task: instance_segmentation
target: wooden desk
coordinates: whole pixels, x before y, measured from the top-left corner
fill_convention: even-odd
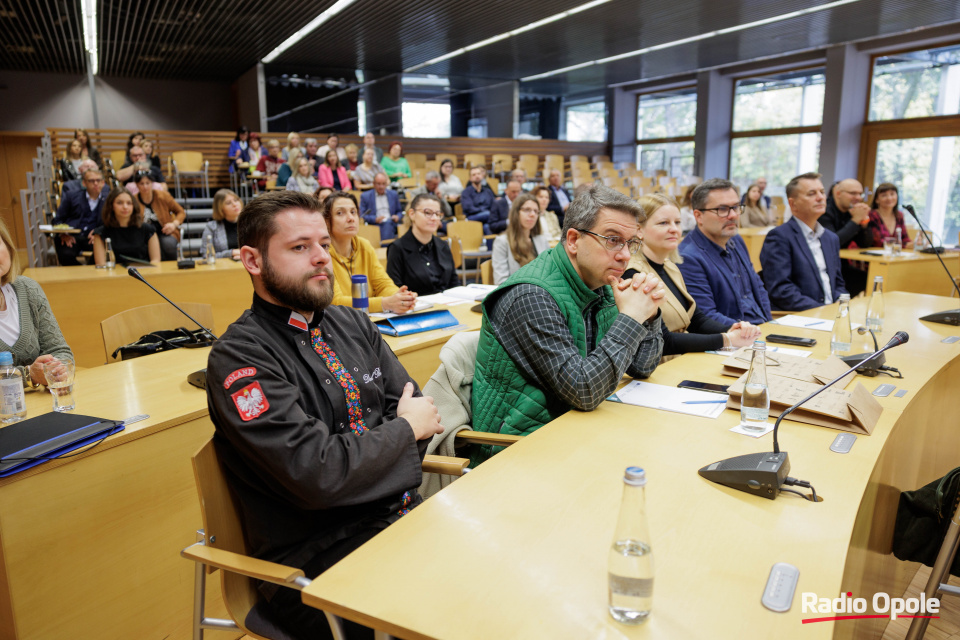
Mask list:
[[[840,258],[868,262],[867,296],[872,289],[872,283],[875,276],[884,276],[884,291],[902,291],[935,295],[950,296],[953,290],[948,278],[936,255],[905,251],[895,259],[882,256],[862,255],[859,250],[844,249],[840,251]],[[941,255],[954,278],[960,273],[960,255],[956,252],[949,252]]]
[[[25,640],[66,638],[95,640],[141,638],[164,638],[186,640],[191,637],[192,603],[194,566],[179,556],[179,550],[196,541],[196,532],[202,525],[190,458],[211,436],[214,429],[207,416],[206,393],[187,384],[186,374],[205,366],[208,349],[174,351],[78,372],[76,384],[77,413],[120,419],[147,412],[151,418],[131,425],[85,454],[49,462],[0,481],[0,638]],[[28,413],[32,417],[52,410],[48,393],[27,393]],[[226,616],[219,595],[219,579],[207,582],[210,616]],[[242,634],[222,632],[215,637],[236,638]]]
[[[757,272],[761,271],[760,257],[760,253],[767,234],[773,227],[768,227],[744,228],[739,229],[739,233],[743,239],[747,247],[752,264]]]
[[[960,344],[943,345],[939,339],[960,329],[916,321],[921,314],[955,307],[956,300],[898,293],[889,294],[885,336],[902,327],[910,333],[910,343],[888,354],[888,363],[904,370],[906,398],[883,398],[885,410],[872,435],[859,437],[850,454],[838,455],[827,450],[837,431],[785,420],[779,441],[790,454],[792,476],[811,481],[825,501],[816,505],[786,493],[773,502],[707,482],[697,474],[698,468],[730,456],[770,450],[771,436],[754,439],[728,431],[739,419],[733,410],[711,420],[606,402],[592,413],[570,412],[497,455],[429,500],[318,578],[303,593],[304,601],[404,638],[737,638],[878,638],[885,620],[829,622],[802,625],[800,619],[823,616],[800,613],[802,591],[833,599],[842,590],[870,599],[877,590],[900,595],[918,565],[898,562],[888,552],[899,490],[918,488],[956,466],[960,432],[939,417],[958,415],[960,396],[953,392],[960,369]],[[647,495],[656,578],[652,619],[642,627],[619,626],[607,613],[607,556],[619,507],[623,469],[635,463],[648,469]],[[720,373],[720,357],[690,353],[658,367],[650,381],[673,386],[684,378],[729,383]],[[781,615],[762,608],[760,597],[772,564],[783,561],[800,567],[800,580],[791,610]],[[815,355],[826,355],[830,334],[806,330],[819,340]],[[855,378],[871,390],[888,378]],[[808,315],[832,319],[835,309],[827,306]],[[777,326],[776,332],[804,335],[804,331]],[[862,314],[865,300],[856,300],[853,314]]]
[[[164,302],[161,298],[142,283],[129,276],[125,268],[96,269],[93,265],[28,269],[23,274],[39,282],[44,291],[67,342],[73,350],[78,366],[95,367],[105,363],[100,322],[116,313],[139,306]],[[143,266],[138,269],[146,280],[175,302],[190,302],[207,303],[213,306],[215,333],[220,334],[251,305],[253,290],[249,276],[240,263],[221,258],[214,266],[199,265],[194,269],[178,270],[175,262],[163,262],[160,267]],[[184,326],[191,326],[190,321],[184,317]]]

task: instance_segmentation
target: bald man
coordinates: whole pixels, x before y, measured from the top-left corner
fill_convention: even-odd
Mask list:
[[[863,200],[863,188],[860,182],[855,179],[846,179],[833,184],[827,199],[825,214],[820,219],[820,225],[838,235],[841,249],[848,248],[869,247],[872,243],[867,230],[870,208]],[[848,290],[853,298],[866,289],[866,272],[850,261],[842,262],[842,274]]]

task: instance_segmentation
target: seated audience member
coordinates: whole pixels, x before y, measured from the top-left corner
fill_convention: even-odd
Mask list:
[[[527,190],[527,182],[528,182],[526,173],[523,168],[517,167],[511,172],[510,179],[518,182],[525,193]]]
[[[751,184],[743,198],[742,210],[740,218],[740,224],[742,228],[757,228],[771,226],[773,223],[770,218],[769,212],[763,199],[759,186],[756,184]]]
[[[760,253],[763,278],[773,309],[799,311],[830,304],[846,291],[842,276],[839,255],[840,244],[836,235],[817,221],[824,214],[826,206],[826,194],[818,173],[806,173],[792,179],[785,189],[792,215],[789,221],[771,230],[767,235]]]
[[[477,221],[484,223],[484,232],[489,233],[487,225],[496,197],[485,181],[486,171],[483,166],[475,166],[470,169],[470,182],[461,193],[460,200],[462,211],[468,220]]]
[[[840,248],[858,249],[871,246],[871,235],[868,231],[870,206],[863,201],[863,188],[859,181],[852,179],[845,179],[834,184],[827,195],[826,212],[819,221],[823,227],[837,235]],[[857,261],[844,260],[841,264],[841,272],[845,286],[849,288],[852,298],[865,290],[867,275],[864,264]]]
[[[374,151],[375,155],[374,162],[379,163],[382,158],[383,154],[382,150],[376,146],[375,134],[368,132],[364,135],[363,147],[363,151],[370,149]],[[362,158],[362,152],[360,157]]]
[[[318,141],[314,138],[306,138],[304,142],[304,157],[310,165],[313,174],[316,175],[318,168],[323,162],[323,156],[318,155]]]
[[[500,285],[512,274],[550,248],[548,236],[542,233],[542,226],[540,220],[540,206],[536,198],[530,194],[519,194],[513,201],[508,217],[508,225],[505,233],[500,235],[494,240],[492,252],[492,262],[494,283]]]
[[[511,179],[507,184],[503,196],[495,200],[491,209],[491,213],[488,224],[490,233],[499,234],[507,229],[508,219],[513,203],[521,193],[521,187],[522,183]]]
[[[738,232],[740,199],[732,182],[721,179],[709,179],[692,190],[691,201],[697,225],[681,242],[679,251],[684,260],[679,266],[688,291],[706,316],[720,324],[730,328],[737,322],[746,321],[756,325],[771,320],[770,300],[760,278],[755,271],[745,244]]]
[[[457,275],[450,248],[447,243],[436,237],[442,216],[439,199],[431,194],[424,194],[416,197],[407,213],[411,226],[407,233],[388,246],[387,253],[387,272],[395,284],[399,286],[405,285],[412,291],[422,296],[438,293],[457,285]]]
[[[874,247],[882,247],[885,239],[897,237],[897,230],[900,230],[900,239],[903,247],[910,247],[913,243],[909,235],[902,212],[899,207],[899,197],[897,187],[891,183],[881,183],[876,189],[871,206],[868,234]]]
[[[256,166],[256,170],[261,173],[264,179],[260,181],[260,188],[265,188],[265,182],[273,179],[279,182],[279,173],[280,169],[284,164],[281,158],[281,149],[279,141],[275,139],[270,139],[267,143],[267,154],[262,156]]]
[[[764,193],[767,187],[767,179],[763,176],[758,176],[752,186],[756,185],[759,191],[759,200],[761,208],[766,211],[771,211],[771,198]],[[748,188],[741,199],[741,205],[744,206],[747,204],[747,197],[749,194],[750,189]]]
[[[361,215],[368,224],[379,225],[382,240],[396,238],[398,225],[402,221],[403,211],[398,195],[395,191],[388,189],[388,177],[383,173],[378,173],[375,177],[373,182],[374,188],[363,193],[360,199],[360,209]]]
[[[691,201],[694,187],[690,187],[685,192],[682,198],[680,207],[681,221],[681,231],[685,234],[697,227],[697,221],[692,208]]]
[[[416,488],[422,481],[421,462],[431,436],[443,432],[435,406],[422,395],[366,316],[350,308],[332,305],[333,279],[327,247],[330,241],[318,203],[308,194],[280,190],[253,199],[240,219],[241,262],[250,274],[255,292],[252,307],[227,329],[210,352],[207,368],[209,415],[215,427],[214,441],[226,478],[240,504],[242,526],[254,557],[302,569],[309,578],[314,578],[422,502]],[[302,604],[300,591],[263,583],[258,590],[272,612],[296,638],[329,638],[330,633],[324,612]]]
[[[82,177],[81,177],[63,182],[61,186],[61,198],[64,198],[68,192],[82,190],[84,189]],[[88,158],[81,162],[78,171],[78,176],[82,176],[87,170],[99,170],[96,163],[92,158]]]
[[[347,170],[340,162],[336,150],[331,149],[326,152],[324,159],[324,163],[320,165],[319,170],[318,181],[321,186],[330,187],[336,191],[347,190],[352,190],[352,185]]]
[[[129,163],[131,160],[130,151],[133,147],[137,146],[137,148],[146,136],[141,132],[134,132],[129,135],[128,140],[126,147],[127,149],[127,153],[125,157],[125,163]]]
[[[290,132],[287,137],[287,145],[282,149],[280,157],[285,161],[289,161],[291,151],[296,150],[301,155],[304,153],[304,149],[300,145],[300,135],[296,132]]]
[[[557,169],[552,169],[549,175],[550,204],[547,209],[555,213],[561,226],[564,224],[564,215],[571,201],[570,193],[562,186],[562,173]]]
[[[326,144],[317,151],[318,156],[322,159],[326,158],[329,151],[334,150],[337,154],[339,160],[342,163],[346,161],[347,157],[345,149],[339,146],[339,138],[337,134],[333,133],[327,136]]]
[[[392,181],[411,177],[412,173],[407,160],[401,156],[402,152],[402,143],[395,141],[389,145],[388,154],[381,158],[380,163],[384,171]]]
[[[640,248],[636,237],[642,212],[635,201],[599,184],[578,197],[566,212],[562,244],[545,252],[512,275],[482,302],[483,316],[472,395],[473,430],[516,435],[528,434],[573,408],[591,412],[615,390],[624,374],[645,379],[654,370],[661,358],[663,340],[660,327],[659,306],[665,291],[657,278],[640,274],[630,280],[620,281],[632,254]],[[478,446],[471,458],[478,463],[493,454],[496,448]]]
[[[366,239],[358,237],[359,226],[363,223],[359,215],[357,202],[353,195],[342,191],[334,192],[324,200],[323,213],[331,240],[330,253],[334,277],[334,305],[352,306],[352,275],[366,275],[368,282],[368,307],[370,312],[381,312],[404,313],[414,310],[417,294],[403,286],[398,288],[387,273],[374,248]]]
[[[302,155],[298,148],[295,148],[287,150],[287,161],[278,168],[276,186],[280,188],[285,188],[289,180],[295,174],[294,170],[298,160]]]
[[[75,180],[80,177],[80,166],[82,162],[88,158],[85,154],[85,150],[80,140],[74,139],[68,142],[64,155],[59,162],[63,181]]]
[[[246,170],[255,171],[263,154],[260,137],[258,133],[252,132],[249,136],[247,153],[248,159],[245,167],[242,162],[239,166]]]
[[[350,174],[354,187],[361,190],[371,189],[373,186],[374,177],[379,173],[384,173],[382,167],[376,162],[374,153],[370,148],[365,148],[363,154],[361,163]]]
[[[4,222],[0,219],[0,351],[11,351],[15,366],[20,367],[24,386],[35,387],[46,383],[43,364],[66,358],[73,359],[72,353],[64,338],[44,292],[36,280],[20,275],[20,267],[17,249]]]
[[[229,172],[233,173],[239,166],[249,162],[249,131],[244,125],[237,130],[235,138],[230,143],[228,151],[228,158],[230,158]]]
[[[153,167],[155,167],[158,171],[161,170],[161,164],[159,156],[155,151],[153,146],[153,142],[149,140],[143,140],[141,143],[141,148],[143,149],[145,156]]]
[[[94,230],[93,247],[94,259],[96,266],[104,266],[106,262],[106,240],[110,238],[117,264],[127,264],[131,262],[149,262],[158,266],[161,261],[160,245],[153,225],[143,224],[143,212],[136,198],[123,188],[111,192],[104,204],[102,215],[103,225]]]
[[[238,261],[240,257],[238,235],[238,220],[244,204],[237,194],[228,189],[221,189],[216,192],[213,199],[212,220],[207,223],[201,236],[201,247],[205,246],[208,238],[212,239],[217,258],[231,258]]]
[[[540,207],[540,215],[541,225],[544,234],[550,239],[559,240],[561,236],[561,227],[555,213],[547,209],[551,197],[549,188],[545,186],[541,185],[534,188],[532,193],[536,198]]]
[[[154,183],[164,184],[164,177],[159,167],[153,165],[140,146],[135,145],[129,149],[130,157],[126,164],[116,172],[116,177],[119,182],[124,185],[135,181],[137,173],[144,171],[149,172]]]
[[[666,286],[666,294],[660,307],[664,342],[663,356],[719,349],[728,346],[740,347],[752,344],[761,333],[759,328],[747,322],[725,325],[706,316],[687,291],[677,263],[682,261],[678,249],[682,237],[680,210],[674,198],[661,194],[652,194],[641,197],[638,202],[645,215],[638,234],[642,244],[640,252],[633,256],[624,277],[631,277],[636,273],[644,273],[657,276]]]
[[[153,189],[153,182],[149,172],[139,172],[136,181],[138,189],[136,197],[143,211],[143,224],[153,226],[160,244],[162,260],[173,260],[177,258],[177,248],[180,238],[180,228],[186,217],[186,213],[182,206],[167,192]]]
[[[342,163],[345,169],[349,172],[354,170],[360,163],[358,146],[352,143],[347,145],[343,148],[345,149],[346,158]]]
[[[96,163],[99,169],[102,165],[102,161],[101,156],[97,148],[93,146],[90,140],[88,132],[82,128],[76,128],[74,138],[80,140],[86,151],[86,155]]]
[[[292,162],[296,170],[286,182],[286,189],[311,194],[315,192],[321,185],[311,172],[311,166],[305,157],[299,156]]]
[[[59,234],[54,244],[60,266],[79,265],[77,258],[82,252],[92,250],[93,230],[101,224],[103,207],[110,190],[105,185],[101,172],[96,169],[88,169],[82,176],[83,189],[64,193],[53,221],[54,225],[65,224],[72,228],[81,230],[79,234]]]
[[[454,173],[454,165],[451,159],[446,159],[441,162],[439,169],[441,179],[440,190],[444,197],[448,202],[455,203],[460,201],[460,195],[464,188],[461,181]]]
[[[443,196],[440,187],[441,183],[439,173],[435,171],[428,171],[425,176],[425,180],[424,185],[408,191],[408,198],[412,198],[422,194],[432,194],[440,199],[440,205],[445,219],[453,217],[452,207]]]
[[[332,189],[328,187],[323,187],[321,186],[315,191],[314,196],[320,203],[325,202],[326,198],[333,193]]]

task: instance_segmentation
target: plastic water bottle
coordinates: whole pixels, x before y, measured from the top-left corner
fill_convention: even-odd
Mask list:
[[[830,350],[831,354],[839,356],[849,355],[852,344],[852,331],[849,313],[850,296],[847,292],[840,295],[838,312],[834,323],[833,332],[831,337]]]
[[[766,430],[770,404],[768,386],[765,368],[765,341],[756,340],[753,346],[750,366],[745,381],[744,389],[741,399],[741,427],[746,430],[758,432]]]
[[[0,424],[10,424],[25,419],[27,415],[25,400],[23,378],[19,369],[14,366],[12,353],[4,350],[0,355]]]
[[[208,236],[204,247],[205,261],[207,265],[215,265],[217,257],[216,256],[216,250],[212,241],[212,237]]]
[[[868,305],[866,315],[866,327],[878,334],[882,331],[884,316],[883,283],[883,276],[876,276],[874,280],[873,289]]]
[[[624,487],[620,511],[609,556],[608,572],[609,612],[614,619],[624,624],[640,624],[647,621],[651,612],[654,576],[653,559],[648,528],[645,504],[645,471],[638,467],[627,467],[624,477]]]
[[[105,268],[115,268],[116,264],[115,254],[112,245],[112,239],[107,237],[105,245],[106,245],[105,250]]]

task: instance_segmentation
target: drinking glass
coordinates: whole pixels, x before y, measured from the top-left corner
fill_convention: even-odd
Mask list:
[[[53,410],[59,412],[72,411],[75,407],[75,401],[73,392],[75,375],[75,362],[68,358],[60,358],[43,364],[43,370],[47,383],[47,387],[53,396]]]

